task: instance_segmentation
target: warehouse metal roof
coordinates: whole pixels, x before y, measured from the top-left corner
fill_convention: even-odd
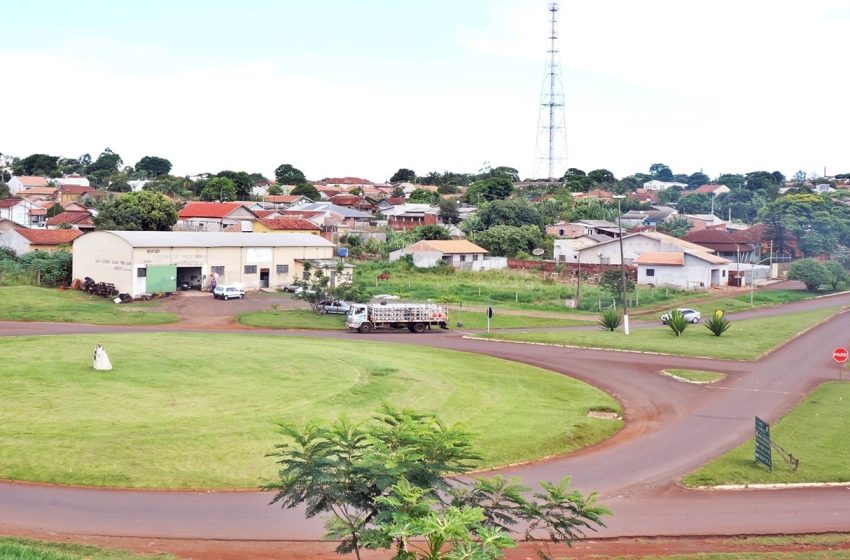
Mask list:
[[[331,242],[317,235],[296,233],[296,234],[277,233],[271,234],[210,232],[138,231],[105,231],[90,233],[86,235],[112,234],[120,238],[133,247],[334,247]]]

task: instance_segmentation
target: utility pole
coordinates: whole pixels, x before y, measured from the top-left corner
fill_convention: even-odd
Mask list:
[[[628,304],[627,285],[624,258],[623,239],[621,220],[621,200],[626,197],[623,195],[613,195],[613,198],[617,199],[618,205],[618,223],[619,247],[621,262],[621,274],[623,301],[623,315],[624,335],[630,335],[628,312]]]
[[[553,181],[562,175],[565,169],[566,157],[566,131],[564,109],[564,97],[556,46],[559,5],[553,1],[548,8],[550,15],[550,24],[548,58],[546,70],[540,98],[540,110],[538,122],[537,153],[538,165],[534,175],[539,176],[540,167],[545,166],[548,180]]]

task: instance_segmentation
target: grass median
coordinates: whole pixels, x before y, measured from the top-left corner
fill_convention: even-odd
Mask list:
[[[720,337],[716,337],[701,324],[692,324],[677,338],[667,326],[635,329],[627,336],[620,330],[613,332],[599,330],[577,331],[568,331],[553,333],[538,332],[516,333],[501,332],[483,336],[488,338],[514,341],[542,343],[569,346],[654,352],[677,355],[742,360],[754,359],[803,331],[839,312],[842,307],[833,307],[786,315],[738,321],[733,321],[728,331]]]
[[[44,542],[20,538],[0,537],[0,558],[18,560],[177,560],[174,556],[166,554],[137,554],[122,550],[72,544]]]
[[[773,452],[773,470],[769,471],[755,462],[753,439],[684,478],[684,484],[691,486],[711,486],[723,484],[749,484],[843,482],[850,481],[850,435],[847,431],[850,402],[850,383],[828,382],[819,387],[771,428],[771,439],[777,443],[801,461],[797,470],[793,470],[777,453]]]
[[[129,304],[116,304],[111,300],[75,290],[63,290],[25,286],[0,287],[0,320],[15,321],[58,322],[69,322],[108,325],[153,325],[173,323],[180,319],[177,314],[160,311],[161,302],[136,302]]]
[[[485,356],[397,344],[278,336],[177,333],[52,336],[47,343],[43,337],[13,337],[0,339],[0,352],[4,357],[3,382],[0,386],[0,478],[98,486],[165,488],[250,488],[273,479],[276,465],[266,455],[278,441],[276,422],[286,420],[299,422],[312,418],[332,419],[343,413],[356,420],[369,417],[383,400],[400,406],[435,412],[447,422],[460,422],[476,435],[474,442],[487,467],[572,451],[610,436],[622,426],[619,421],[587,417],[589,410],[621,410],[614,398],[586,384],[549,371]],[[90,365],[93,345],[103,344],[115,368],[110,372],[95,372]]]

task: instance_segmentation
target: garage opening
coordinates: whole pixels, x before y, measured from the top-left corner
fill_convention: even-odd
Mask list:
[[[269,288],[269,276],[270,270],[267,268],[261,268],[260,271],[260,288]]]
[[[177,267],[177,288],[180,290],[201,290],[202,286],[202,269],[199,265],[198,267]]]

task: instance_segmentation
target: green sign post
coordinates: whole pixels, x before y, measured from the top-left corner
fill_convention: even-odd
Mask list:
[[[755,416],[755,458],[757,462],[762,464],[772,471],[772,457],[771,448],[770,427],[768,423]]]

